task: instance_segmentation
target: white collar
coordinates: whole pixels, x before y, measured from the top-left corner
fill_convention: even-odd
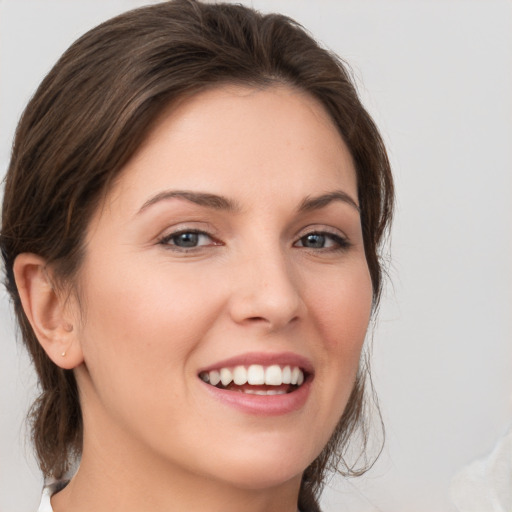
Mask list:
[[[69,480],[65,480],[63,481],[52,481],[44,486],[43,490],[40,504],[37,512],[53,512],[51,504],[51,497],[56,493],[64,488],[68,484]]]

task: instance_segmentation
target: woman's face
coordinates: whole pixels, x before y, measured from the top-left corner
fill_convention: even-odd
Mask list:
[[[75,331],[85,362],[76,369],[84,414],[85,430],[84,456],[92,445],[113,456],[142,458],[165,465],[171,471],[222,481],[246,488],[262,488],[298,478],[303,470],[316,458],[332,434],[352,390],[371,310],[372,288],[364,253],[354,166],[348,150],[323,107],[308,95],[286,87],[255,89],[230,86],[201,93],[169,109],[122,173],[88,228],[85,260],[79,276],[81,307]]]

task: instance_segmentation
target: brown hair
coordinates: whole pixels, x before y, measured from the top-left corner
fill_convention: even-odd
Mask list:
[[[69,48],[45,78],[29,103],[18,125],[5,185],[0,241],[6,274],[6,286],[12,299],[23,339],[32,357],[39,377],[41,393],[32,409],[33,439],[43,474],[61,477],[81,451],[82,420],[77,387],[73,372],[61,369],[51,362],[39,344],[23,310],[13,276],[13,264],[17,255],[24,252],[36,253],[48,261],[61,283],[72,282],[84,254],[83,237],[89,221],[109,185],[144,140],[156,119],[168,104],[181,97],[224,83],[234,83],[262,87],[278,83],[290,85],[307,92],[323,104],[337,126],[354,159],[357,175],[362,227],[367,261],[373,285],[374,312],[380,298],[382,270],[378,251],[392,215],[393,187],[389,163],[382,140],[372,120],[360,102],[349,73],[339,58],[322,48],[293,20],[278,14],[263,15],[240,5],[204,4],[191,0],[176,0],[134,10],[105,22],[84,35]],[[364,392],[366,371],[362,364],[350,399],[334,435],[326,448],[304,473],[299,503],[303,509],[317,510],[316,499],[332,461],[344,461],[349,438],[362,426],[365,433]],[[365,469],[347,465],[341,470],[344,474],[359,474]]]

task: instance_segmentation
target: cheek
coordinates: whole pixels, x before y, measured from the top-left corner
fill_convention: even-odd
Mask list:
[[[359,365],[361,352],[364,342],[371,314],[372,300],[372,284],[366,264],[352,265],[343,275],[332,276],[315,289],[311,302],[315,306],[312,316],[323,343],[322,360],[320,367],[322,371],[314,377],[321,383],[325,392],[318,404],[318,414],[327,414],[325,424],[334,428],[342,414],[354,385]]]
[[[314,296],[311,301],[318,327],[322,331],[326,351],[332,354],[338,352],[346,356],[352,353],[358,355],[363,344],[371,314],[372,302],[372,286],[370,276],[366,264],[360,263],[349,267],[341,274],[328,277],[325,281],[312,292]]]
[[[168,337],[177,335],[176,329],[189,329],[198,323],[198,306],[205,295],[201,286],[191,286],[191,279],[186,273],[177,271],[163,263],[149,264],[142,258],[132,258],[134,262],[121,263],[109,268],[96,268],[86,276],[88,285],[85,296],[89,298],[87,305],[87,321],[89,325],[94,325],[97,318],[99,327],[112,330],[112,339],[122,343],[137,333],[147,335],[141,336],[140,342],[145,343],[154,338],[150,335],[158,333],[162,325],[174,327],[167,330]]]
[[[83,291],[87,304],[84,328],[80,334],[85,360],[92,378],[103,389],[116,389],[123,385],[121,392],[134,392],[138,389],[152,389],[159,384],[171,388],[170,378],[182,376],[189,370],[187,363],[194,350],[217,316],[219,300],[210,293],[206,294],[201,286],[190,286],[190,278],[185,273],[173,272],[165,264],[139,265],[131,269],[126,263],[107,268],[97,266],[86,276],[87,288]],[[109,386],[101,385],[106,380]]]
[[[195,381],[194,354],[219,314],[221,299],[213,288],[207,294],[202,286],[190,286],[191,276],[185,272],[171,272],[171,267],[165,264],[141,265],[131,268],[126,263],[107,268],[91,267],[95,270],[87,275],[84,297],[87,305],[83,328],[79,334],[83,347],[86,372],[79,383],[87,401],[84,405],[91,416],[102,418],[114,418],[115,425],[148,442],[154,438],[159,440],[168,430],[175,439],[187,434],[176,419],[191,401],[191,382]]]

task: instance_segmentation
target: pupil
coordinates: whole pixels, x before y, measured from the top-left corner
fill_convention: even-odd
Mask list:
[[[305,245],[312,248],[320,248],[324,247],[325,243],[325,236],[317,234],[311,234],[307,236],[306,235]]]
[[[183,233],[179,235],[175,241],[176,245],[180,246],[181,247],[193,247],[197,246],[198,240],[198,234],[196,233]]]

